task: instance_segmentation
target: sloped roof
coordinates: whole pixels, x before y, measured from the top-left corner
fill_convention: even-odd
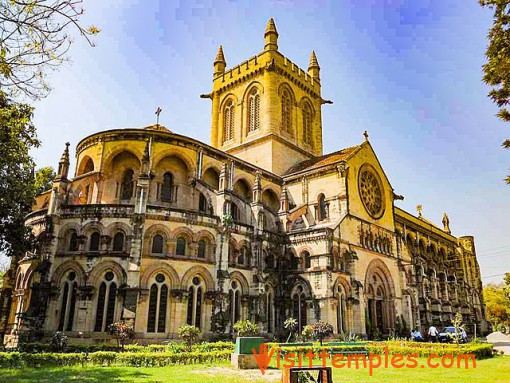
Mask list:
[[[311,158],[313,159],[306,160],[295,165],[288,170],[285,175],[289,175],[303,171],[307,171],[333,164],[346,160],[351,154],[361,147],[361,145],[357,145],[345,149],[319,157]]]

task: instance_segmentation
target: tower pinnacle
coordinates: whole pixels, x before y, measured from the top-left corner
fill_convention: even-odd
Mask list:
[[[310,58],[308,69],[308,73],[314,78],[319,79],[320,77],[320,68],[316,55],[314,51],[312,51]]]
[[[226,67],[226,63],[222,47],[222,45],[220,45],[217,52],[213,65],[214,65],[214,76],[224,73]]]
[[[278,41],[278,34],[275,23],[273,19],[274,18],[270,18],[267,23],[266,29],[264,34],[265,40],[265,45],[264,49],[265,51],[272,50],[278,50],[277,39]]]
[[[70,143],[68,142],[64,145],[66,145],[65,149],[63,153],[59,162],[59,165],[56,179],[62,179],[66,180],[68,176],[69,167],[70,163],[69,156],[69,147]]]

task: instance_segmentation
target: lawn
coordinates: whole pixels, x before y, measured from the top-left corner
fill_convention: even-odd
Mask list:
[[[237,371],[231,368],[228,363],[211,365],[182,365],[153,368],[115,367],[67,367],[11,370],[7,369],[0,369],[0,382],[19,383],[38,382],[42,383],[77,382],[93,383],[126,382],[142,382],[146,383],[165,382],[200,383],[247,383],[280,382],[280,372],[274,369],[266,372],[264,377],[258,370],[244,371]],[[367,369],[333,369],[334,382],[369,382],[373,383],[402,382],[416,383],[427,382],[449,382],[506,383],[510,381],[510,356],[499,356],[494,358],[477,361],[476,368],[467,370],[454,368],[450,369],[440,368],[435,369],[425,368],[407,369],[381,368],[374,370],[373,376],[369,376]],[[419,359],[419,365],[423,364],[427,359]]]

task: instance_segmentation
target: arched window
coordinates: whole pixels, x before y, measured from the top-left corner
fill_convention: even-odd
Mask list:
[[[310,105],[306,102],[303,107],[302,115],[303,117],[303,139],[304,143],[309,144],[311,144],[312,138],[312,111]]]
[[[245,266],[249,265],[248,258],[248,251],[246,247],[242,247],[237,259],[237,264],[241,266]]]
[[[99,251],[100,243],[100,233],[98,232],[93,232],[90,237],[89,246],[89,251],[92,252],[97,252]]]
[[[346,323],[346,297],[342,287],[337,285],[337,290],[336,294],[337,300],[337,333],[340,334],[347,332]]]
[[[291,252],[290,254],[290,266],[291,270],[298,270],[299,266],[299,258],[293,254]]]
[[[153,333],[155,332],[160,333],[164,333],[166,329],[167,303],[168,303],[168,288],[165,282],[165,275],[161,273],[156,275],[155,280],[151,287],[150,292],[147,326],[147,332]]]
[[[231,281],[231,287],[229,293],[231,320],[232,325],[236,323],[237,321],[241,320],[241,292],[237,281]]]
[[[180,255],[182,256],[186,254],[186,242],[185,238],[182,237],[178,237],[176,243],[176,255]]]
[[[122,232],[118,232],[114,235],[113,240],[113,251],[116,252],[120,252],[124,251],[125,237],[124,233]]]
[[[223,140],[226,141],[233,139],[234,135],[234,128],[235,114],[234,103],[232,99],[227,101],[227,102],[224,108],[223,115],[224,120],[223,133]]]
[[[231,216],[234,221],[239,221],[239,211],[237,205],[235,203],[231,203]]]
[[[203,193],[199,192],[199,212],[209,213],[208,202],[206,198]]]
[[[85,164],[84,168],[83,173],[88,173],[94,171],[94,164],[91,158],[88,158]]]
[[[77,290],[76,273],[72,271],[68,273],[68,274],[61,288],[60,314],[60,318],[59,322],[58,331],[72,331],[74,318]]]
[[[152,249],[151,253],[156,254],[161,254],[163,253],[164,245],[164,240],[162,235],[158,234],[154,236],[152,242]]]
[[[70,237],[69,244],[69,248],[68,246],[69,251],[78,251],[79,249],[79,243],[78,234],[74,231],[73,231]]]
[[[129,169],[125,171],[122,181],[121,190],[121,199],[124,200],[128,200],[132,198],[133,197],[134,187],[134,171],[131,169]]]
[[[195,276],[192,280],[192,283],[188,290],[187,324],[193,326],[194,326],[200,329],[201,327],[202,308],[203,292],[202,282],[199,277]]]
[[[317,218],[319,222],[328,218],[328,205],[326,202],[324,194],[320,194],[318,198],[318,203],[317,212],[318,217]]]
[[[105,332],[110,324],[114,323],[117,289],[117,285],[115,281],[115,274],[111,271],[107,271],[104,276],[104,279],[99,288],[97,300],[96,317],[94,331],[97,332]]]
[[[311,256],[309,252],[308,251],[304,251],[301,255],[302,260],[304,269],[308,269],[311,268]]]
[[[173,200],[173,176],[170,172],[166,172],[163,177],[163,182],[161,188],[161,201],[164,202],[172,202]]]
[[[198,241],[198,250],[197,254],[198,258],[206,258],[206,241],[203,239],[202,239]]]
[[[260,118],[259,114],[260,104],[260,96],[257,88],[254,87],[250,92],[248,98],[248,110],[249,114],[248,119],[248,131],[250,132],[258,130],[260,126]]]
[[[286,132],[290,134],[292,134],[292,100],[289,92],[285,89],[282,93],[282,129]]]
[[[306,299],[303,287],[302,286],[298,286],[292,298],[293,318],[296,318],[298,322],[298,328],[299,334],[303,328],[307,323],[307,314]]]

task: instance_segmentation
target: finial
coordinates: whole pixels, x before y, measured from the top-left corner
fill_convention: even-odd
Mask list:
[[[320,68],[316,55],[314,51],[312,51],[310,58],[308,69],[308,72],[311,77],[318,80],[320,79]]]
[[[309,63],[308,70],[310,70],[310,68],[318,68],[320,69],[316,55],[314,51],[315,50],[312,50]]]
[[[273,18],[270,18],[267,23],[267,24],[264,36],[265,36],[270,33],[272,33],[276,34],[277,37],[278,35],[278,34],[275,23]]]
[[[222,47],[222,45],[219,45],[219,46],[216,57],[215,56],[214,64],[218,63],[222,63],[226,64],[226,63]]]
[[[365,130],[363,134],[365,138],[365,141],[368,141],[369,135],[367,131]]]
[[[451,234],[451,231],[449,227],[449,219],[447,213],[444,213],[443,216],[442,222],[444,227],[443,231],[444,231],[449,234]]]
[[[66,146],[64,151],[59,162],[59,166],[57,174],[56,179],[67,179],[68,175],[69,167],[70,163],[69,158],[69,148],[70,144],[71,143],[67,142],[65,144]]]
[[[264,50],[267,51],[275,50],[276,52],[278,49],[277,41],[278,39],[278,33],[273,18],[270,18],[267,24],[266,29],[264,35],[265,41],[265,45]]]
[[[224,73],[225,72],[226,64],[225,58],[223,52],[222,45],[219,46],[213,65],[214,67],[214,75],[215,77]]]
[[[159,126],[159,118],[162,111],[162,109],[158,106],[155,113],[157,117],[156,125]]]
[[[421,204],[418,204],[416,208],[418,213],[418,217],[421,218],[422,216],[422,210],[423,208]]]

